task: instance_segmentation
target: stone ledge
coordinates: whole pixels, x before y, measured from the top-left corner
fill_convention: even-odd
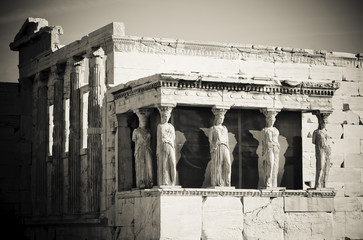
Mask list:
[[[334,199],[332,198],[315,198],[293,197],[285,197],[284,200],[284,211],[287,212],[330,212],[334,211]]]
[[[332,198],[335,196],[335,192],[332,190],[269,190],[263,189],[259,190],[255,189],[228,189],[220,188],[222,189],[199,188],[159,188],[155,187],[151,189],[136,190],[138,189],[128,191],[118,192],[116,195],[118,199],[133,198],[138,197],[161,196],[194,196],[217,197],[297,197],[320,198]]]

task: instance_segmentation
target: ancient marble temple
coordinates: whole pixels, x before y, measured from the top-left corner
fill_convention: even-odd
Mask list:
[[[48,26],[46,19],[28,18],[10,45],[11,49],[19,52],[19,80],[24,107],[21,129],[25,143],[30,143],[30,157],[23,166],[29,173],[23,177],[30,191],[22,198],[23,220],[30,239],[306,239],[321,239],[362,238],[362,211],[362,128],[361,123],[363,84],[362,55],[301,49],[250,45],[239,45],[127,36],[123,23],[111,23],[66,46],[62,46],[59,39],[63,32],[61,26]]]

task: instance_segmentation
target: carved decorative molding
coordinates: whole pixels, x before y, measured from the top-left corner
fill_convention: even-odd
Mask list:
[[[148,90],[155,88],[161,88],[188,89],[211,90],[215,90],[245,92],[284,94],[288,94],[320,96],[333,96],[335,90],[339,88],[339,84],[337,83],[302,82],[300,84],[293,86],[287,86],[276,84],[272,81],[268,84],[266,80],[265,83],[260,83],[256,81],[256,83],[251,83],[251,80],[247,83],[242,80],[239,82],[223,82],[222,76],[220,82],[196,80],[198,81],[184,80],[181,78],[184,76],[175,76],[174,78],[166,77],[160,74],[160,80],[157,80],[151,83],[141,84],[135,87],[127,87],[118,91],[114,92],[114,99],[125,98],[136,94],[140,94]]]
[[[320,190],[322,191],[314,190],[258,190],[234,189],[230,190],[224,189],[200,188],[201,189],[177,188],[158,188],[154,187],[153,189],[137,190],[119,192],[116,194],[118,199],[131,198],[138,197],[161,196],[192,196],[215,197],[219,196],[242,197],[292,197],[296,196],[303,197],[316,197],[331,198],[335,197],[336,193],[332,190]]]
[[[325,65],[333,59],[335,64],[341,66],[354,67],[359,59],[359,57],[354,54],[343,54],[336,52],[328,52],[320,50],[303,49],[268,46],[235,44],[212,43],[187,41],[174,39],[165,39],[138,37],[113,37],[114,52],[132,52],[136,51],[144,53],[151,53],[175,55],[183,55],[196,56],[213,57],[225,59],[246,60],[257,60],[269,62],[284,62],[303,63],[317,65]]]

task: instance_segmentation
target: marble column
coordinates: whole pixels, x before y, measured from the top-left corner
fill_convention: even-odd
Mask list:
[[[312,113],[317,116],[319,125],[318,124],[318,128],[313,133],[312,139],[312,143],[315,144],[316,169],[315,188],[317,189],[322,188],[326,188],[326,184],[328,179],[330,167],[331,148],[328,141],[329,137],[326,127],[327,119],[331,112],[326,112],[316,111]]]
[[[58,215],[62,214],[63,206],[63,164],[64,142],[65,129],[64,128],[64,103],[63,98],[64,90],[64,79],[65,65],[55,65],[51,67],[51,76],[54,80],[54,93],[53,124],[53,146],[52,150],[53,156],[53,164],[52,187],[52,215]]]
[[[48,116],[47,77],[47,73],[40,72],[35,75],[33,86],[33,128],[32,135],[33,133],[32,142],[32,179],[33,213],[34,216],[44,216],[47,212],[47,172],[46,163],[48,155]]]
[[[73,60],[73,65],[71,69],[70,78],[70,120],[69,143],[69,165],[68,169],[69,173],[69,184],[68,207],[68,212],[72,214],[80,213],[81,206],[80,205],[80,190],[81,164],[80,154],[81,142],[81,110],[80,106],[81,106],[80,86],[80,82],[83,75],[84,68],[83,63],[83,59],[75,58]]]
[[[170,123],[168,123],[169,119],[170,119],[173,106],[167,106],[163,105],[158,107],[160,115],[161,121],[157,128],[157,148],[156,152],[157,158],[157,177],[159,186],[175,186],[176,180],[176,167],[175,144],[175,131],[174,126]]]
[[[212,111],[215,117],[214,121],[214,125],[210,128],[209,137],[210,150],[211,158],[211,168],[210,166],[211,174],[211,184],[214,188],[215,186],[222,187],[231,187],[231,159],[230,155],[229,144],[228,129],[223,124],[224,119],[225,115],[228,110],[227,108],[217,107],[213,107]]]
[[[266,123],[266,127],[262,129],[262,160],[259,165],[259,187],[263,188],[267,188],[271,187],[274,188],[278,187],[277,184],[278,173],[279,165],[279,161],[280,145],[278,140],[279,136],[279,131],[274,125],[276,119],[276,115],[281,111],[278,109],[262,109],[261,112],[265,115]]]
[[[153,185],[153,177],[152,156],[152,152],[150,144],[151,138],[151,133],[147,126],[149,116],[151,113],[151,109],[138,109],[134,111],[138,117],[139,121],[139,127],[134,130],[132,135],[132,139],[135,143],[135,150],[134,154],[135,158],[136,187],[142,189],[147,188],[151,188]]]
[[[91,54],[91,58],[89,60],[89,87],[88,110],[88,133],[87,140],[88,176],[88,194],[89,212],[98,215],[100,208],[100,197],[102,173],[102,116],[101,112],[103,99],[105,79],[104,58],[104,52],[102,48],[99,48]]]

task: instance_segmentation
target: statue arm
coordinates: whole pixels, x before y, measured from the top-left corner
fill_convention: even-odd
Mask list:
[[[214,131],[215,133],[213,126],[210,130],[209,135],[210,151],[210,152],[214,152],[214,151],[216,147],[214,141],[215,143],[214,138]]]
[[[265,140],[266,136],[266,133],[265,135],[264,129],[261,131],[263,135],[261,140],[262,148],[262,156],[265,155],[266,149],[266,138]]]
[[[135,129],[132,134],[132,141],[136,142],[137,138],[136,129]]]
[[[158,125],[157,130],[157,144],[156,151],[157,157],[160,153],[160,148],[162,143],[161,140],[162,142],[161,135],[161,129],[160,125]]]

